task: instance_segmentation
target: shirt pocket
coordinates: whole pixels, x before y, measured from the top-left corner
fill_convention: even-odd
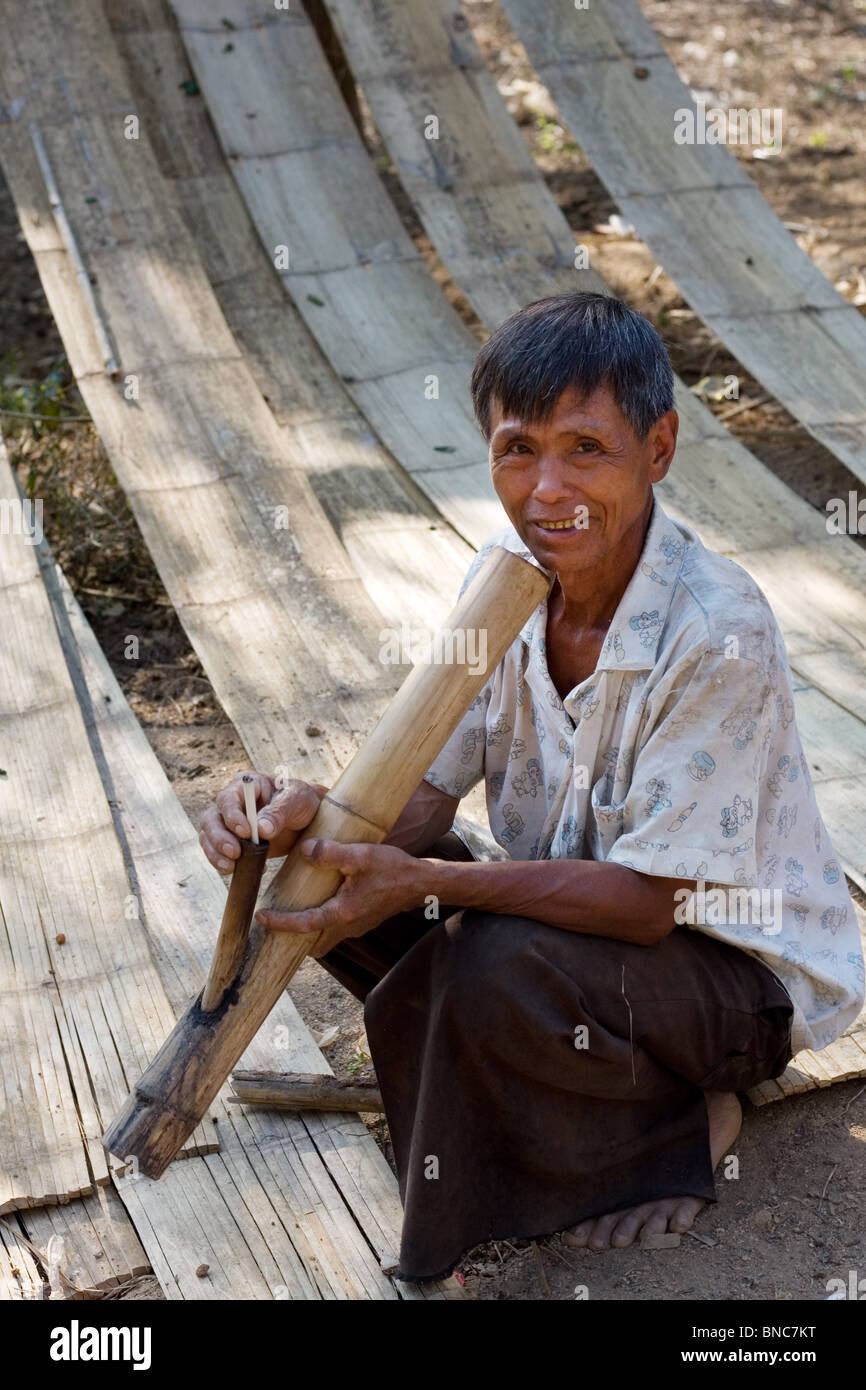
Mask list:
[[[625,825],[626,804],[624,800],[619,802],[607,800],[612,786],[612,778],[603,778],[593,786],[590,797],[590,815],[588,819],[587,834],[589,846],[595,858],[606,858],[617,839],[622,835]]]

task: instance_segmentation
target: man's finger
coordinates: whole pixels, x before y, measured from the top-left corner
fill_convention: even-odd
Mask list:
[[[224,853],[221,847],[215,847],[208,837],[203,829],[199,834],[199,841],[204,852],[210,863],[221,873],[228,873],[234,870],[234,858],[227,849]]]
[[[234,834],[227,829],[220,815],[212,805],[200,817],[200,841],[212,863],[215,856],[234,861],[240,854],[240,845]]]
[[[336,924],[333,912],[325,906],[296,912],[287,912],[271,909],[261,909],[255,912],[255,919],[270,930],[303,934],[315,934]]]
[[[361,869],[369,858],[369,847],[361,843],[353,843],[347,844],[329,839],[319,838],[308,838],[301,843],[300,850],[301,854],[315,864],[336,868],[345,874]]]
[[[267,802],[271,794],[273,784],[270,778],[263,774],[254,772],[239,775],[216,796],[216,808],[226,827],[242,838],[251,838],[251,827],[245,813],[245,800],[243,782],[243,775],[253,776],[257,804],[261,805]]]
[[[262,809],[258,817],[258,828],[265,837],[269,839],[286,830],[300,830],[309,825],[319,808],[320,796],[317,789],[310,785],[299,781],[294,781],[274,796]]]

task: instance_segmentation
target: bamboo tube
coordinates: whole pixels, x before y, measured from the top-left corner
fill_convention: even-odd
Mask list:
[[[498,547],[493,550],[458,603],[441,634],[484,633],[487,659],[483,671],[465,660],[415,666],[365,743],[323,800],[311,825],[301,838],[320,837],[344,842],[383,842],[434,759],[536,606],[546,597],[551,580],[543,570]],[[102,1138],[106,1149],[122,1158],[136,1157],[140,1173],[157,1179],[183,1145],[318,936],[268,931],[253,921],[239,972],[216,1011],[203,1012],[200,996],[180,1020]],[[337,890],[341,876],[335,869],[315,865],[300,856],[298,840],[265,894],[266,906],[283,910],[301,910],[322,904]]]
[[[266,1072],[239,1071],[232,1073],[231,1084],[235,1094],[227,1098],[232,1103],[293,1110],[351,1111],[356,1112],[383,1113],[384,1107],[378,1085],[375,1080],[339,1078],[327,1075]]]
[[[225,993],[237,974],[244,953],[269,846],[267,841],[241,840],[241,856],[236,862],[231,880],[216,947],[202,998],[201,1008],[204,1013],[213,1012],[219,1005]]]

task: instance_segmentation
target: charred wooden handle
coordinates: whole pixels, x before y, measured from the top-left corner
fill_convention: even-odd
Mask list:
[[[237,975],[246,945],[269,847],[268,842],[260,839],[258,843],[248,840],[241,840],[241,854],[234,867],[215,951],[202,997],[202,1011],[208,1013],[218,1008],[227,990]]]
[[[291,850],[264,897],[266,906],[289,911],[319,906],[335,892],[342,877],[336,869],[313,864],[298,853],[301,841],[311,835],[345,842],[382,842],[450,735],[530,615],[547,594],[551,580],[544,571],[508,551],[496,547],[476,574],[439,635],[464,633],[464,643],[433,640],[433,652],[463,653],[463,660],[444,660],[414,667],[369,737],[322,802],[311,825]],[[253,921],[236,978],[215,1009],[206,1012],[199,997],[177,1025],[102,1138],[107,1149],[124,1158],[134,1155],[144,1176],[159,1177],[183,1145],[300,964],[318,940],[318,934],[271,933]],[[467,651],[480,652],[480,640],[468,643],[466,633],[485,638],[486,662],[467,661]]]

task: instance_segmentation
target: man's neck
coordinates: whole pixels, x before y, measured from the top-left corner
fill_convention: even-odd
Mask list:
[[[607,628],[637,567],[645,542],[654,506],[654,499],[651,492],[646,508],[613,549],[589,570],[572,575],[558,573],[549,599],[548,612],[555,623],[577,632],[588,632]]]

